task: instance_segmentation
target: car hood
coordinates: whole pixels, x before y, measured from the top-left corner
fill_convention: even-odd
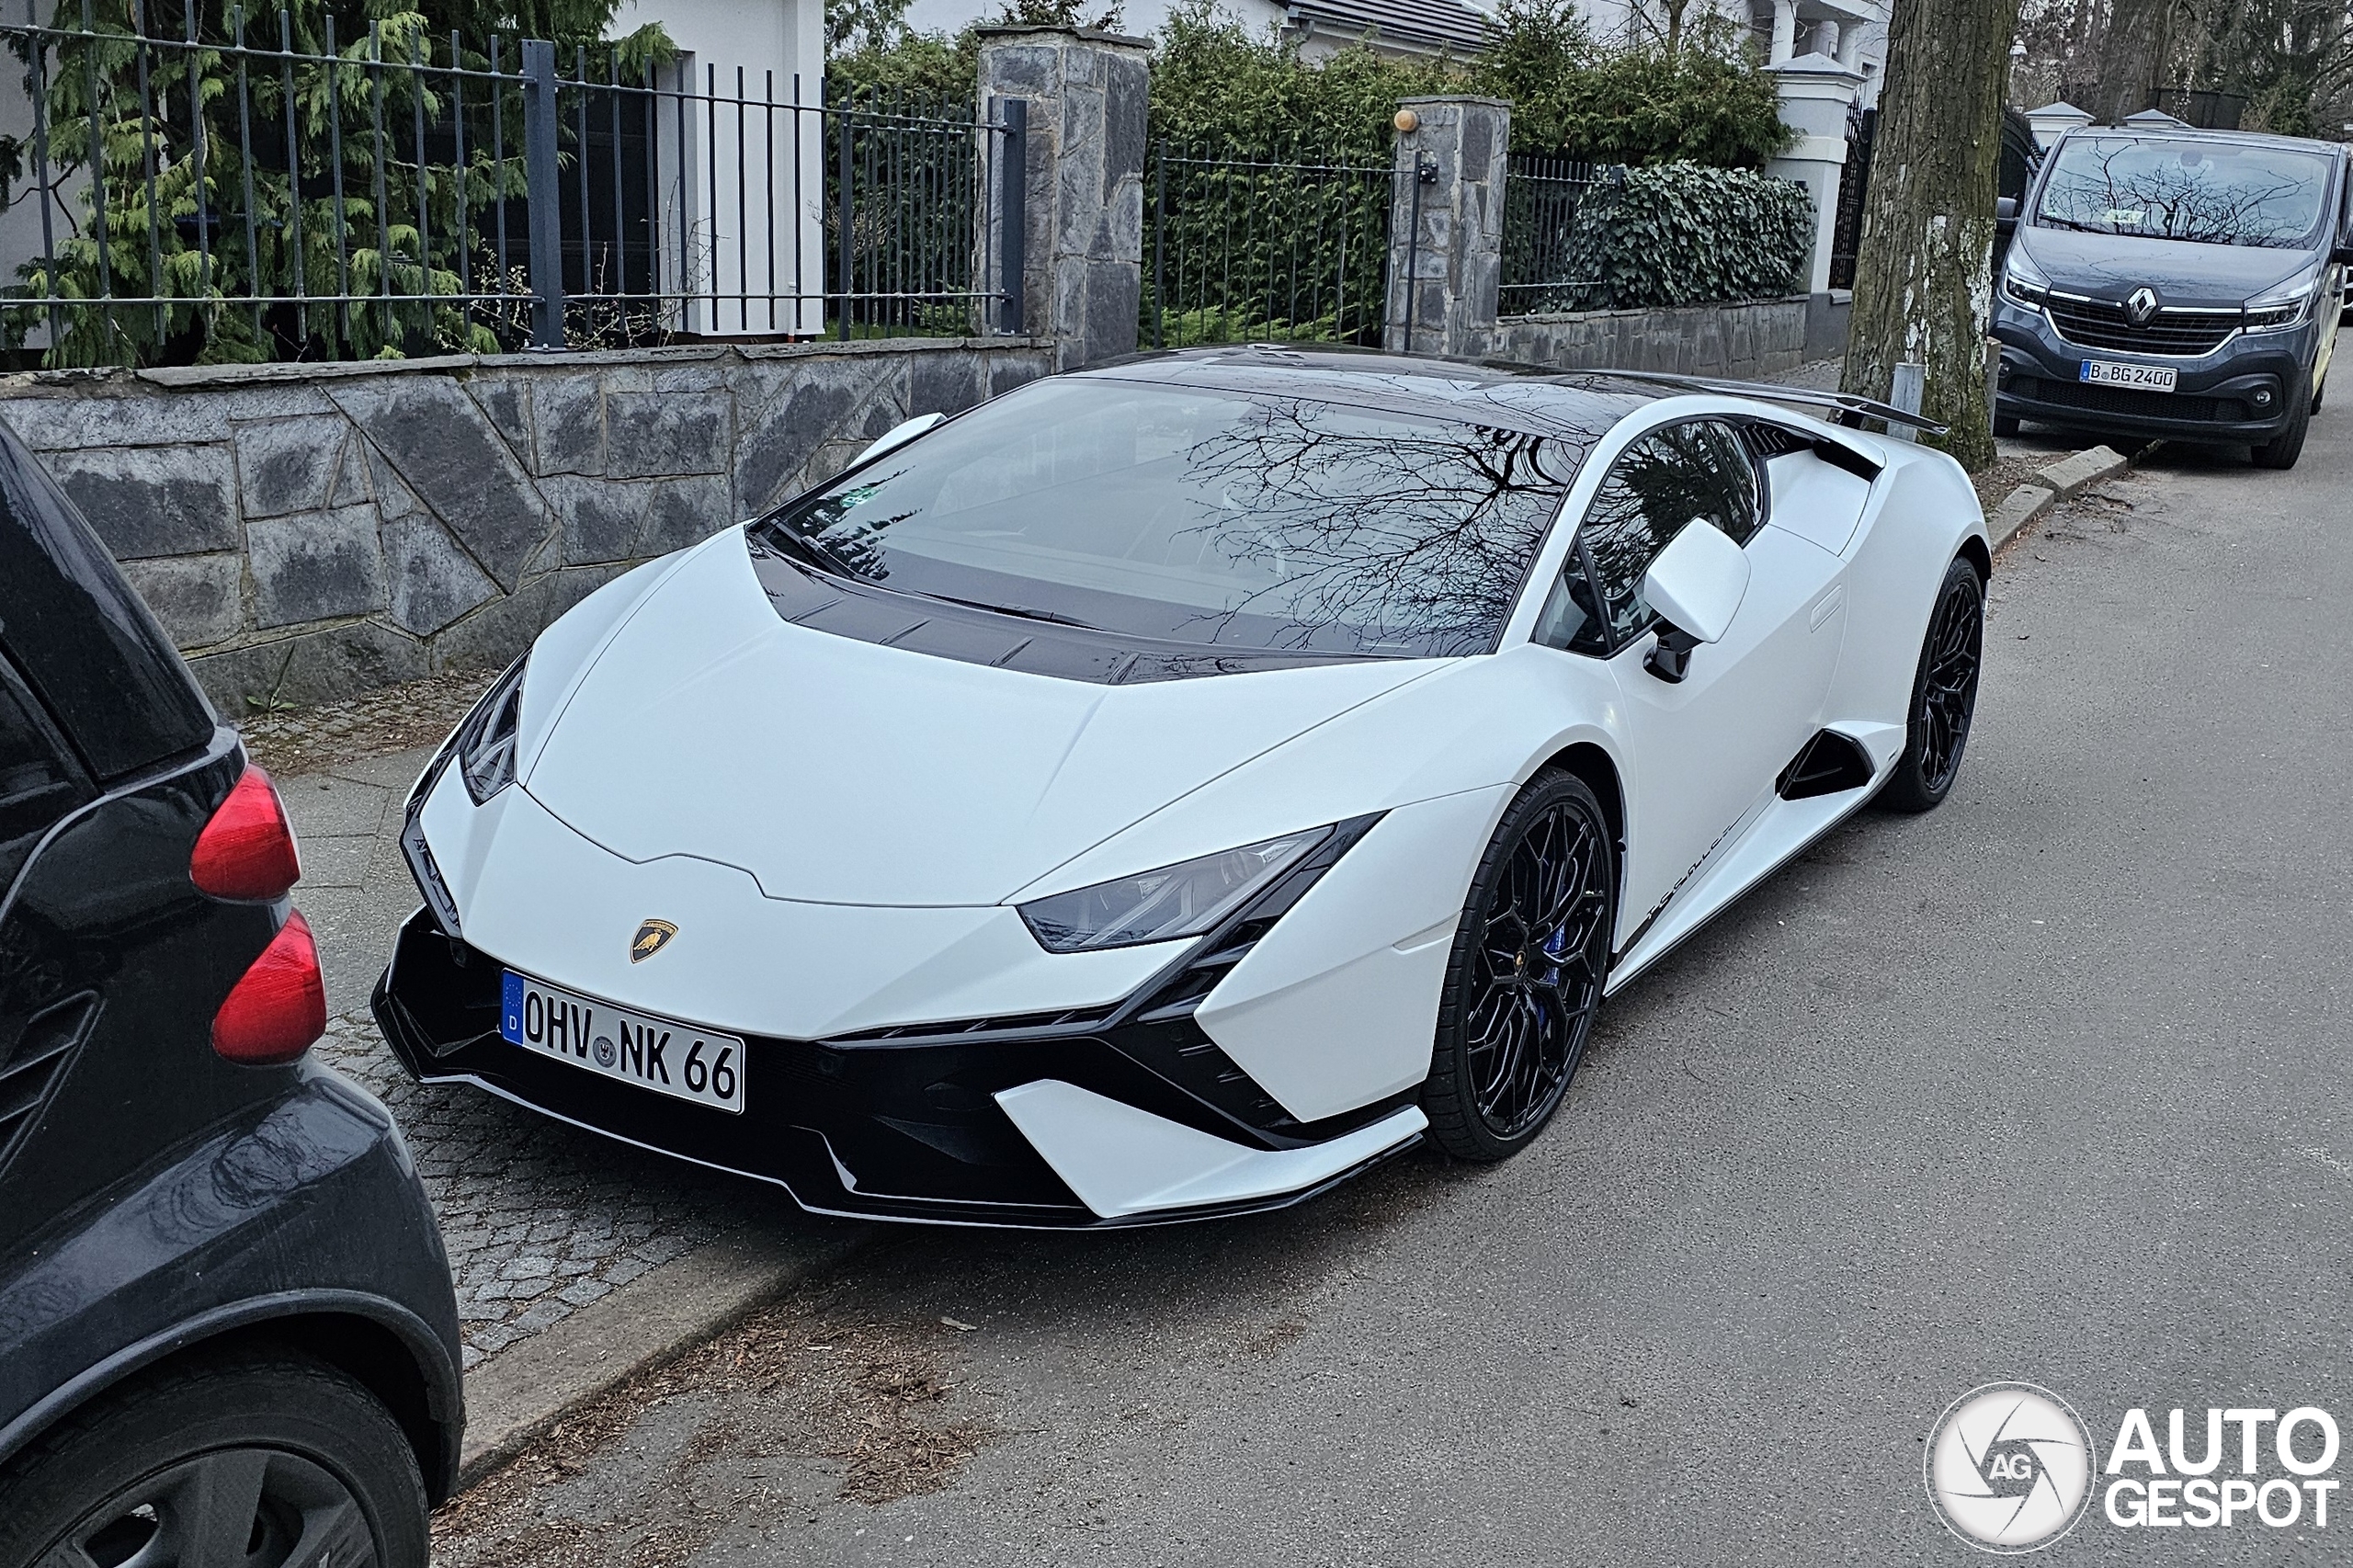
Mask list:
[[[785,622],[770,608],[737,531],[699,550],[640,604],[580,678],[522,773],[527,792],[578,834],[632,861],[684,855],[743,869],[773,898],[859,905],[938,906],[993,904],[1142,818],[1285,742],[1441,666],[1443,661],[1362,662],[1113,687],[1024,673],[870,643]]]
[[[2014,241],[2058,290],[2119,302],[2143,284],[2154,288],[2165,303],[2189,306],[2235,307],[2313,264],[2313,251],[2204,244],[2084,233],[2035,225],[2020,225]]]

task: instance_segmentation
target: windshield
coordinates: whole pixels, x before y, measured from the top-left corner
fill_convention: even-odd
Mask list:
[[[2314,243],[2322,218],[2330,165],[2321,156],[2284,147],[2127,136],[2071,136],[2061,146],[2042,187],[2037,220],[2041,224],[2125,235],[2245,246],[2302,248]]]
[[[831,570],[905,591],[1143,638],[1219,647],[1402,656],[1449,655],[1490,651],[1586,447],[1577,442],[1304,398],[1087,377],[1042,382],[986,404],[762,522],[765,537]]]

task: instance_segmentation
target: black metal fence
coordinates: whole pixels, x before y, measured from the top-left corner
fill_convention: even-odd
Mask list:
[[[356,40],[281,10],[258,27],[234,7],[213,37],[192,3],[172,7],[179,28],[159,32],[148,0],[79,0],[78,26],[42,25],[33,0],[22,23],[0,23],[0,40],[23,64],[30,123],[0,148],[7,244],[21,259],[0,310],[10,347],[35,345],[52,366],[346,358],[536,347],[616,347],[691,336],[1020,330],[1019,264],[1023,101],[947,107],[868,100],[826,105],[815,85],[603,51],[601,58],[541,40],[428,35],[414,14],[375,22]]]
[[[1878,111],[1857,109],[1849,113],[1847,132],[1847,156],[1841,173],[1833,225],[1832,250],[1828,268],[1828,286],[1835,289],[1853,289],[1862,229]]]
[[[1498,314],[1506,317],[1607,308],[1598,226],[1584,221],[1597,191],[1606,189],[1621,170],[1563,158],[1519,154],[1509,158],[1505,190]]]
[[[1146,174],[1151,228],[1142,340],[1155,348],[1234,342],[1324,342],[1378,347],[1383,336],[1393,175],[1392,168],[1294,152],[1285,160],[1156,143],[1150,150]]]

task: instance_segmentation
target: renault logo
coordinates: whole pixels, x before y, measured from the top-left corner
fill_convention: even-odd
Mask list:
[[[2129,322],[2135,326],[2147,326],[2157,313],[2159,306],[2158,297],[2154,289],[2144,285],[2134,290],[2126,299],[2124,308]]]
[[[640,925],[631,943],[630,959],[632,963],[640,962],[662,949],[677,933],[678,927],[674,924],[664,920],[648,918]]]

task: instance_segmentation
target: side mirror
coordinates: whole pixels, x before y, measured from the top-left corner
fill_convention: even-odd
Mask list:
[[[1997,233],[2006,233],[2015,231],[2018,215],[2018,200],[2015,198],[2004,196],[1997,198],[1995,205],[1995,224]]]
[[[2329,259],[2332,264],[2343,266],[2353,267],[2353,238],[2348,238],[2338,243],[2333,249]]]
[[[1712,524],[1702,518],[1688,523],[1652,562],[1643,579],[1642,597],[1665,620],[1645,665],[1662,679],[1677,683],[1686,676],[1690,653],[1699,644],[1717,642],[1723,636],[1745,595],[1751,566],[1744,550]]]
[[[943,422],[946,416],[942,414],[935,412],[912,417],[893,426],[864,450],[858,460],[862,461],[883,454],[915,439]]]

